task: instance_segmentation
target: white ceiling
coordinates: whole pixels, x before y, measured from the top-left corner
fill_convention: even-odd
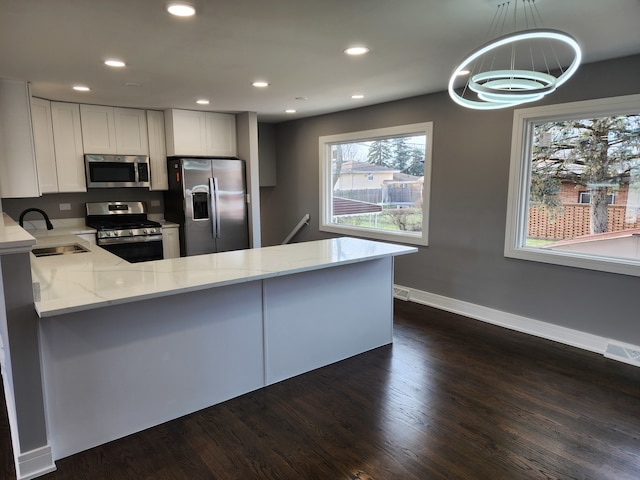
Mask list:
[[[275,122],[341,110],[445,90],[449,76],[458,61],[488,39],[489,26],[499,4],[508,0],[192,0],[199,14],[192,18],[176,18],[165,13],[165,0],[0,0],[0,77],[31,81],[33,94],[54,100],[146,108],[180,108],[230,112],[257,111],[260,121]],[[585,63],[640,53],[640,0],[536,0],[545,28],[560,29],[575,36],[583,48]],[[365,44],[372,49],[367,56],[352,59],[341,52],[352,44]],[[117,70],[103,66],[103,60],[110,57],[122,58],[129,66]],[[70,88],[79,82],[92,87],[89,93],[77,93]],[[271,84],[267,89],[255,89],[250,82],[263,78]],[[209,98],[212,103],[204,108],[195,104],[196,98]],[[365,99],[351,100],[353,93],[364,93]],[[287,107],[299,111],[291,116],[284,113]],[[124,86],[134,82],[141,86]]]

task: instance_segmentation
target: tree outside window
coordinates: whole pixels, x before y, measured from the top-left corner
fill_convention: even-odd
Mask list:
[[[514,257],[595,269],[640,275],[640,95],[518,110],[514,111],[514,133],[512,155],[508,226],[505,245],[505,255]]]

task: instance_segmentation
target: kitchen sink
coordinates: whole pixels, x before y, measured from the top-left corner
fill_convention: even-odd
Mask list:
[[[70,254],[89,252],[90,250],[83,246],[78,244],[64,244],[66,245],[61,245],[45,247],[35,248],[32,249],[32,253],[37,257],[57,255]]]

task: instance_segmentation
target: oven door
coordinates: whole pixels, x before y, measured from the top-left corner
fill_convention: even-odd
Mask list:
[[[153,235],[151,236],[141,236],[121,238],[99,239],[97,245],[131,263],[135,263],[153,260],[159,260],[163,259],[162,235]]]

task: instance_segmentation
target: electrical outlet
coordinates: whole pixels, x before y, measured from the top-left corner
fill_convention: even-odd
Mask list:
[[[69,203],[63,203],[59,204],[59,210],[62,211],[67,211],[71,210],[71,204]]]

